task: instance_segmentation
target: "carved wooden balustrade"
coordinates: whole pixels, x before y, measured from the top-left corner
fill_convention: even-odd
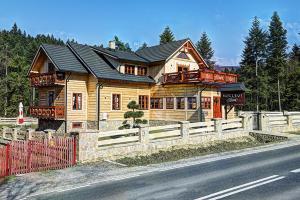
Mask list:
[[[47,86],[60,85],[64,85],[65,83],[65,75],[62,73],[33,73],[29,75],[30,79],[31,86],[36,87]]]
[[[167,84],[168,83],[189,83],[201,82],[222,83],[236,83],[238,75],[236,74],[221,72],[213,70],[203,69],[199,69],[201,70],[184,71],[172,73],[167,73],[163,75],[163,83]]]
[[[37,118],[52,119],[64,119],[65,115],[64,116],[65,108],[64,106],[30,106],[30,115]]]

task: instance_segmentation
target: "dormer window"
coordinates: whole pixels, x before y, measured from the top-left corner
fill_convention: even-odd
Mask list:
[[[135,72],[135,66],[133,65],[125,65],[125,74],[133,74],[134,76]]]
[[[137,68],[137,75],[142,76],[146,76],[147,74],[147,67],[139,66]]]
[[[189,59],[188,55],[184,52],[180,52],[178,56],[177,57],[177,58],[184,59]]]

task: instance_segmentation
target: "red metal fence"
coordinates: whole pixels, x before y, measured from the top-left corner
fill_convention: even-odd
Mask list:
[[[55,169],[59,169],[68,167],[72,166],[76,164],[76,138],[53,138],[55,139],[40,141],[31,140],[23,141],[13,141],[5,146],[0,148],[0,177],[4,176],[27,173],[37,171],[41,171]]]

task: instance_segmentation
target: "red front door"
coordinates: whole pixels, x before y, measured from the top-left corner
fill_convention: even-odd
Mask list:
[[[214,96],[213,99],[213,118],[222,118],[221,99],[220,97]]]

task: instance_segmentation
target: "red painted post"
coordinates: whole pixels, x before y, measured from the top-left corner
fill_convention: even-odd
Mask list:
[[[76,136],[74,136],[73,139],[73,165],[77,164],[76,163],[76,147],[77,149],[76,144]]]
[[[10,144],[7,144],[6,147],[6,167],[5,165],[6,170],[6,174],[4,175],[9,176],[10,175],[9,171],[10,172],[9,168],[10,170]]]

